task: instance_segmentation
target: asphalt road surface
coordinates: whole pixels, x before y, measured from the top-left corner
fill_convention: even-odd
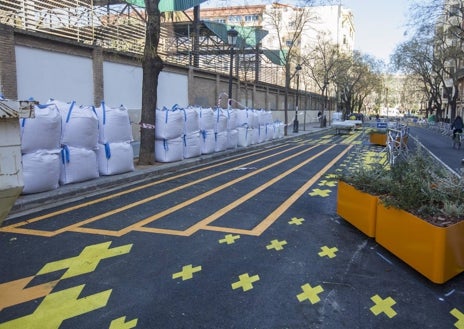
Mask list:
[[[202,165],[183,169],[81,199],[52,208],[39,210],[7,220],[0,229],[0,329],[65,328],[80,329],[115,328],[237,328],[241,329],[314,328],[441,328],[464,328],[464,278],[462,274],[441,285],[434,284],[340,218],[336,213],[336,182],[332,175],[345,166],[352,165],[354,149],[366,143],[361,131],[350,134],[336,135],[329,130],[267,145]],[[374,152],[380,152],[382,148],[364,145]]]

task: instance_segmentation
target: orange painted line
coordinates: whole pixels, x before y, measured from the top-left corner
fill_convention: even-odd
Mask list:
[[[185,233],[185,231],[174,230],[168,229],[153,228],[144,226],[145,227],[141,227],[133,229],[133,231],[137,231],[141,232],[152,233],[163,234],[181,236],[187,236],[189,235]]]
[[[273,163],[269,165],[239,177],[226,183],[201,194],[195,197],[183,202],[176,205],[161,212],[146,218],[136,223],[125,228],[120,231],[123,234],[125,234],[136,228],[141,227],[145,225],[161,218],[196,202],[207,197],[216,193],[226,188],[246,179],[280,164],[294,157],[296,157],[309,151],[318,146],[313,146],[308,148],[294,154],[286,158]]]
[[[2,232],[11,233],[40,236],[45,237],[52,237],[56,235],[53,231],[47,231],[32,229],[21,228],[8,226],[1,229]]]
[[[336,145],[332,145],[320,152],[295,166],[261,185],[257,188],[244,195],[238,199],[212,214],[194,225],[190,227],[186,230],[190,235],[196,232],[201,229],[205,229],[208,225],[232,210],[246,201],[250,199],[260,193],[267,188],[275,184],[281,180],[302,167],[327,152]]]
[[[46,296],[50,293],[60,280],[56,280],[28,288],[24,288],[33,280],[35,276],[28,277],[12,281],[0,284],[0,311],[5,308]]]
[[[68,231],[80,233],[92,234],[99,235],[105,235],[117,237],[120,237],[121,235],[118,231],[101,229],[93,228],[78,227],[74,227],[70,229],[66,231]]]
[[[318,180],[342,157],[354,146],[350,144],[348,147],[330,162],[321,170],[315,175],[306,183],[302,186],[289,198],[283,203],[274,211],[270,214],[259,224],[252,230],[255,234],[259,236],[283,214],[291,205],[295,202]]]
[[[202,227],[202,230],[214,231],[227,233],[243,235],[257,235],[256,233],[251,230],[244,229],[240,229],[228,227],[212,226],[207,225],[207,226]],[[191,235],[190,233],[189,236]]]
[[[249,154],[226,161],[209,166],[193,170],[180,174],[159,180],[123,191],[90,201],[76,205],[46,214],[20,222],[6,226],[0,228],[0,232],[4,231],[8,233],[7,229],[23,226],[32,223],[69,212],[75,210],[112,199],[121,196],[149,187],[173,180],[198,172],[204,171],[213,168],[220,166],[224,164],[230,163],[275,149],[284,147],[287,145],[280,145],[273,148],[269,148],[261,151]],[[297,147],[294,147],[271,155],[283,153]],[[265,157],[251,162],[249,164],[268,158]]]

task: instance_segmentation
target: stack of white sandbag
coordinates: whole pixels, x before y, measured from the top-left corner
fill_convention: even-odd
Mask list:
[[[256,143],[255,139],[260,136],[257,134],[255,135],[255,130],[254,128],[258,126],[256,122],[257,117],[252,109],[238,109],[237,112],[237,120],[238,142],[238,146],[245,147]]]
[[[99,172],[98,167],[96,150],[98,149],[98,139],[99,135],[98,124],[98,120],[94,106],[79,106],[74,102],[67,103],[55,100],[51,100],[48,102],[57,106],[62,118],[61,151],[61,165],[60,184],[66,184],[85,181],[99,177]]]
[[[114,107],[108,106],[102,101],[100,107],[95,108],[99,123],[99,132],[97,156],[98,162],[98,166],[100,175],[113,175],[133,171],[134,169],[134,154],[133,149],[130,143],[133,141],[132,131],[128,111],[124,106]]]
[[[165,107],[162,109],[156,109],[155,138],[155,159],[159,162],[171,162],[183,160],[184,145],[184,141],[183,137],[185,126],[184,112],[175,105],[172,109],[168,109]]]
[[[270,111],[260,110],[255,112],[257,115],[259,127],[259,143],[260,143],[271,140],[273,137],[273,123],[272,114]]]
[[[238,140],[237,119],[237,110],[235,109],[227,109],[226,112],[228,117],[227,124],[227,129],[228,139],[227,148],[229,149],[233,149],[237,148],[238,144]]]
[[[202,137],[200,133],[200,128],[197,110],[193,107],[189,107],[182,110],[184,113],[184,118],[183,153],[183,158],[191,158],[196,157],[201,155]]]
[[[197,107],[196,110],[198,114],[198,119],[201,136],[201,154],[209,154],[215,152],[216,145],[215,130],[217,128],[217,124],[215,118],[214,112],[212,108],[207,108]]]
[[[59,187],[60,169],[60,148],[61,128],[62,122],[60,114],[55,104],[35,105],[35,118],[25,118],[20,120],[22,162],[24,186],[22,193],[24,194],[37,193],[52,190]]]
[[[214,125],[215,147],[213,151],[218,152],[226,150],[228,147],[228,122],[229,116],[227,111],[221,108],[217,108],[213,110],[214,116]]]

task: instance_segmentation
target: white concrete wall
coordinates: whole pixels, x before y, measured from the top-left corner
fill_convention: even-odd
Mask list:
[[[32,48],[20,46],[15,46],[16,58],[18,99],[27,99],[31,97],[42,103],[46,102],[50,98],[65,101],[70,101],[74,100],[79,104],[93,104],[93,72],[91,59],[72,55],[53,52]]]

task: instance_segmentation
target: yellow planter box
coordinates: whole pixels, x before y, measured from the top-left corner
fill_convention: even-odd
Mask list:
[[[379,202],[377,208],[377,218],[375,238],[378,243],[433,282],[440,284],[445,282],[464,271],[464,221],[447,227],[439,227],[431,224],[422,219],[415,216],[410,213],[394,208],[387,208]]]
[[[386,146],[387,140],[387,134],[385,133],[374,133],[376,132],[369,134],[369,140],[371,144]]]
[[[352,186],[342,181],[338,181],[337,208],[337,214],[369,237],[374,237],[376,229],[376,219],[377,197],[371,195],[358,190]]]

